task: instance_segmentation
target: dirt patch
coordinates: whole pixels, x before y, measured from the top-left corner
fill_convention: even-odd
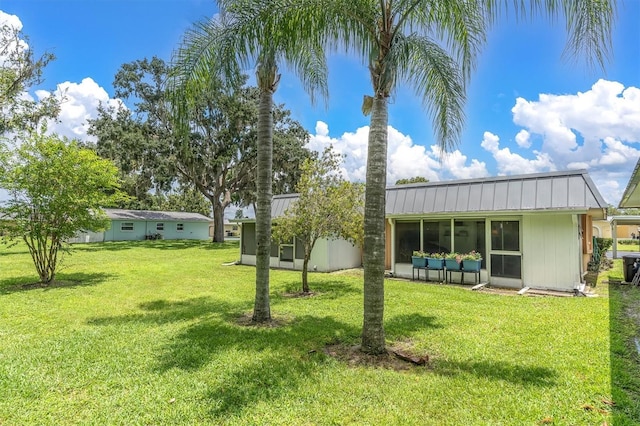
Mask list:
[[[277,328],[288,325],[292,322],[291,318],[279,316],[272,316],[271,320],[267,322],[261,323],[257,323],[253,321],[252,317],[252,313],[246,313],[240,317],[236,320],[236,324],[243,326],[249,327],[272,328]]]
[[[287,293],[282,293],[281,295],[286,298],[307,298],[315,296],[319,294],[320,293],[314,292],[285,292]]]
[[[420,368],[428,367],[428,356],[410,353],[403,345],[396,347],[388,347],[386,353],[381,355],[373,355],[367,354],[361,351],[361,347],[356,345],[332,344],[325,346],[324,351],[327,355],[347,364],[351,367],[367,367],[380,368],[398,371],[405,371]],[[421,359],[427,361],[422,365],[417,365],[415,362],[400,358],[394,352],[406,355],[415,360]]]

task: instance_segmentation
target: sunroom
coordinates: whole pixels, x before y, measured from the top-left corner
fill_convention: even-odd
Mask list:
[[[429,253],[465,253],[474,250],[482,254],[480,281],[496,286],[515,288],[531,287],[570,291],[580,286],[592,251],[591,242],[591,219],[605,217],[607,205],[585,170],[467,180],[401,185],[388,188],[386,205],[387,225],[386,268],[395,276],[411,278],[413,274],[411,259],[414,250]],[[452,282],[461,282],[462,274],[451,273]],[[475,276],[464,274],[465,282],[474,282]]]

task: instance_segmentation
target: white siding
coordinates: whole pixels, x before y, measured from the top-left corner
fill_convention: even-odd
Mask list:
[[[308,267],[308,271],[329,272],[344,269],[356,268],[361,266],[361,250],[345,240],[329,240],[321,239],[316,242],[309,261]],[[282,262],[276,257],[270,257],[270,266],[273,268],[284,268],[289,269],[302,270],[303,264],[303,259],[297,259],[293,262]],[[247,255],[243,254],[241,257],[241,263],[247,265],[256,265],[256,255]]]
[[[581,281],[579,266],[580,260],[577,219],[574,215],[562,214],[550,214],[548,215],[532,215],[523,217],[523,234],[522,241],[523,265],[522,263],[523,284],[533,288],[552,289],[570,291]]]

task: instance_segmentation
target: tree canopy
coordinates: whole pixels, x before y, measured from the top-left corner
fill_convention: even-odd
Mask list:
[[[363,218],[364,188],[362,184],[355,184],[345,180],[339,174],[341,158],[327,148],[319,159],[306,159],[301,168],[302,176],[296,187],[298,198],[286,212],[283,217],[274,220],[274,239],[281,242],[297,240],[296,244],[301,244],[304,250],[302,276],[302,293],[310,292],[308,281],[308,265],[313,248],[319,239],[343,238],[361,246],[363,237]]]
[[[179,98],[169,96],[166,83],[172,71],[170,65],[155,57],[122,65],[115,78],[114,85],[118,98],[135,101],[135,109],[101,110],[97,119],[91,121],[90,133],[98,137],[96,149],[100,155],[114,160],[122,172],[123,188],[136,199],[131,207],[154,209],[170,206],[169,199],[176,201],[175,195],[181,195],[181,207],[200,212],[199,198],[189,195],[194,188],[209,202],[215,223],[214,241],[224,241],[224,210],[232,202],[245,206],[255,203],[256,169],[256,130],[258,93],[256,88],[241,86],[247,77],[239,78],[232,86],[218,80],[210,82],[209,86],[182,92]],[[278,179],[274,179],[274,191],[289,191],[299,178],[298,165],[311,154],[304,146],[309,138],[307,133],[281,104],[274,109],[276,153],[275,168]],[[185,112],[188,122],[188,132],[181,133],[173,115],[175,108]],[[196,204],[185,204],[189,199]]]
[[[58,99],[50,96],[38,102],[22,95],[30,88],[42,82],[42,73],[47,64],[54,59],[54,54],[46,53],[37,58],[28,45],[28,38],[20,31],[4,23],[0,28],[0,112],[0,136],[19,130],[36,128],[44,118],[51,118],[57,116],[59,109]]]
[[[81,231],[98,231],[106,229],[111,224],[102,208],[112,205],[123,196],[119,189],[117,169],[111,161],[100,158],[93,151],[79,147],[77,143],[59,139],[58,137],[33,133],[9,153],[5,151],[1,157],[0,187],[8,191],[10,198],[0,208],[0,225],[4,238],[11,240],[22,239],[28,247],[41,282],[47,284],[54,280],[60,261],[59,250],[66,248],[67,241]]]
[[[395,183],[397,185],[407,184],[418,183],[427,183],[430,181],[426,178],[421,176],[414,176],[416,177],[398,179]]]

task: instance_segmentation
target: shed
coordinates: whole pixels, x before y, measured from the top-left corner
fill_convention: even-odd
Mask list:
[[[312,251],[309,263],[309,269],[314,271],[325,272],[361,267],[361,249],[344,239],[320,239],[316,243]],[[302,270],[304,254],[302,243],[297,239],[280,244],[273,242],[271,247],[270,266],[274,268],[280,268]],[[256,224],[255,219],[239,219],[235,221],[241,223],[240,244],[240,263],[247,265],[256,265]],[[283,216],[288,207],[299,198],[297,194],[273,195],[271,214],[273,219]]]

